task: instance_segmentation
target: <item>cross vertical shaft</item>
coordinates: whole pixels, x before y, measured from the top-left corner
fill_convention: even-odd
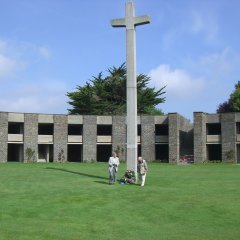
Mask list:
[[[126,27],[126,53],[127,75],[127,170],[132,170],[137,174],[137,90],[136,67],[136,45],[135,26],[146,24],[150,22],[150,18],[147,16],[135,17],[135,13],[134,6],[133,2],[127,2],[126,7],[125,18],[119,19],[115,19],[111,22],[113,27]]]

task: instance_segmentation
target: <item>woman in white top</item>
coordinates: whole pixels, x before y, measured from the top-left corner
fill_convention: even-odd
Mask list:
[[[139,179],[141,183],[142,188],[143,187],[145,183],[146,176],[148,169],[147,163],[146,160],[145,160],[140,156],[139,158],[138,156],[137,170]]]
[[[116,183],[117,177],[118,165],[120,164],[119,162],[119,158],[118,158],[116,153],[114,151],[112,154],[112,157],[110,157],[108,162],[109,166],[108,168],[109,170],[109,184]]]

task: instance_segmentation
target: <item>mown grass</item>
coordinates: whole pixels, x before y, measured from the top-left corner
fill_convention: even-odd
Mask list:
[[[149,164],[149,173],[146,180],[146,184],[143,188],[137,185],[108,185],[107,163],[83,164],[35,164],[5,163],[0,165],[0,239],[7,240],[55,240],[96,239],[100,240],[129,239],[173,239],[183,240],[192,239],[196,240],[201,239],[233,240],[240,239],[240,166],[219,164],[193,165],[182,166],[156,163]],[[121,163],[118,178],[123,175],[126,166]]]

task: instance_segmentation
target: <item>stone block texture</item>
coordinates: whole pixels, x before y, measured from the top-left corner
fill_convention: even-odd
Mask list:
[[[38,114],[30,114],[26,113],[25,115],[24,113],[24,159],[25,163],[27,161],[26,150],[28,148],[35,152],[34,156],[32,160],[35,161],[37,161],[38,153]]]
[[[97,139],[97,116],[88,115],[90,116],[85,115],[83,119],[83,161],[86,162],[97,161],[96,157],[97,153],[97,147],[96,143]]]
[[[2,112],[0,112],[0,162],[7,162],[8,146],[8,113]]]
[[[68,117],[65,115],[54,115],[54,135],[53,140],[54,138],[53,161],[56,162],[63,162],[67,161],[67,151],[68,133]]]
[[[147,161],[151,161],[155,160],[155,120],[154,116],[141,116],[141,150],[143,158],[147,160]]]
[[[147,161],[155,160],[155,124],[168,124],[169,136],[168,134],[169,163],[177,163],[182,155],[190,155],[194,154],[194,163],[200,163],[206,161],[207,157],[208,144],[221,144],[221,153],[223,162],[230,161],[229,156],[230,151],[233,155],[233,160],[240,162],[240,113],[209,114],[201,112],[194,112],[194,124],[177,113],[170,113],[165,116],[140,116],[138,119],[138,124],[141,124],[141,154]],[[8,120],[13,121],[18,121],[22,124],[24,116],[23,149],[21,144],[19,155],[23,156],[25,163],[27,159],[26,150],[28,148],[35,152],[35,161],[38,157],[38,121],[53,124],[54,128],[53,139],[53,162],[67,161],[68,139],[68,124],[83,124],[82,160],[86,162],[97,161],[97,123],[104,124],[112,124],[112,150],[120,150],[120,160],[126,160],[126,142],[127,144],[126,133],[127,129],[125,116],[115,116],[109,117],[88,115],[71,118],[66,115],[52,115],[46,117],[42,114],[36,114],[27,113],[23,114],[0,112],[0,162],[8,162]],[[216,123],[221,123],[221,138],[218,136],[207,136],[207,124],[213,124]],[[212,141],[210,137],[217,139]],[[166,140],[164,143],[167,144]]]
[[[206,161],[206,114],[201,112],[195,112],[194,115],[194,162],[196,163],[200,163]]]
[[[126,123],[126,118],[123,116],[113,116],[112,123],[112,147],[113,151],[118,150],[119,150],[119,159],[122,160],[126,160]]]
[[[221,127],[222,151],[222,161],[225,162],[229,161],[228,156],[229,151],[232,151],[233,153],[234,159],[236,159],[236,128],[235,117],[235,113],[226,113],[221,115]]]

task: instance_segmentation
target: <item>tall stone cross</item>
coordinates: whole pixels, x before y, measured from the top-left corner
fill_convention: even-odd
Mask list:
[[[126,53],[127,75],[127,170],[132,170],[137,174],[137,90],[136,67],[136,46],[135,27],[141,25],[150,23],[150,18],[147,16],[141,16],[135,17],[135,11],[133,2],[126,2],[125,18],[117,19],[112,20],[111,23],[113,27],[126,27]]]

